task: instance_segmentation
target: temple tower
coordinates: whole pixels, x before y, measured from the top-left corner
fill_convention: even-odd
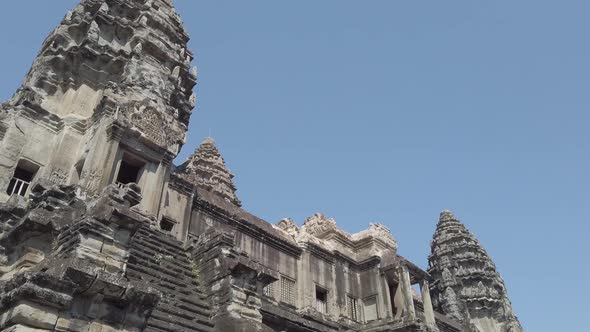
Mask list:
[[[170,0],[84,0],[67,14],[61,23],[47,38],[23,83],[11,100],[0,105],[0,203],[13,195],[26,196],[35,183],[42,180],[57,184],[78,185],[92,197],[109,184],[137,183],[144,194],[140,208],[149,214],[156,214],[164,186],[170,173],[171,163],[184,143],[190,115],[196,101],[192,90],[196,83],[197,69],[189,69],[193,55],[187,48],[188,36]]]
[[[236,187],[233,182],[234,176],[226,166],[224,160],[215,144],[214,140],[210,137],[205,139],[190,158],[178,168],[177,173],[186,180],[206,190],[213,192],[227,201],[237,206],[241,206],[241,203],[236,194]]]
[[[431,254],[429,258],[429,273],[433,279],[431,283],[431,293],[434,307],[449,316],[462,322],[474,331],[485,332],[521,332],[522,328],[512,309],[503,280],[497,271],[494,263],[480,243],[450,211],[444,211],[440,214],[440,218],[431,245]]]

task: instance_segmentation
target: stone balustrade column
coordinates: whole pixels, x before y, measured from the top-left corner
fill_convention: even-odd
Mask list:
[[[436,328],[436,322],[433,308],[429,288],[429,284],[427,280],[423,280],[421,284],[421,293],[424,310],[425,323],[430,327]]]
[[[386,275],[382,273],[381,275],[380,273],[380,278],[382,289],[383,297],[385,305],[385,317],[388,318],[393,318],[393,305],[390,292],[390,287],[387,281]]]
[[[410,276],[408,269],[402,265],[399,269],[399,279],[400,283],[399,286],[402,293],[403,300],[405,313],[404,314],[404,318],[411,320],[415,320],[416,316],[414,304],[412,294]]]

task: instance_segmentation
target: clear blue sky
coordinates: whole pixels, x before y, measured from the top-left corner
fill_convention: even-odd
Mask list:
[[[515,310],[528,332],[585,332],[590,299],[588,235],[590,148],[590,42],[590,2],[586,1],[278,1],[175,1],[192,38],[191,45],[199,68],[198,105],[192,118],[188,142],[178,161],[184,160],[211,130],[230,168],[234,171],[240,196],[246,209],[272,222],[288,216],[300,222],[318,210],[334,218],[348,232],[357,232],[376,220],[388,225],[399,242],[401,253],[425,268],[429,244],[440,210],[451,209],[480,238],[505,279]],[[0,98],[7,99],[21,82],[44,38],[76,0],[21,0],[3,1],[0,16]]]

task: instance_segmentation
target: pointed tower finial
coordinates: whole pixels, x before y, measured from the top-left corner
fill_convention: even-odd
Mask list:
[[[451,221],[455,220],[455,221],[457,220],[453,213],[449,210],[445,209],[440,214],[439,220],[439,224],[443,222]]]
[[[434,306],[444,313],[472,327],[476,327],[481,331],[501,331],[522,332],[522,328],[512,309],[503,280],[496,270],[495,264],[473,234],[448,210],[443,210],[441,214],[431,245],[431,254],[429,258],[429,273],[432,277],[431,284],[431,292]]]
[[[179,167],[178,171],[179,175],[201,188],[211,191],[228,201],[238,206],[242,205],[236,194],[237,189],[233,181],[234,176],[226,166],[224,160],[216,146],[213,138],[207,137],[202,142],[193,155],[183,164]]]

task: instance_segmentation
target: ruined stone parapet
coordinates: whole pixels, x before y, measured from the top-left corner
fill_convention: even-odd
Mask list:
[[[371,223],[368,229],[355,234],[349,234],[338,227],[335,220],[320,213],[317,213],[305,220],[300,229],[291,219],[284,219],[280,221],[275,226],[291,236],[296,240],[299,245],[311,244],[333,253],[338,252],[345,254],[360,262],[369,259],[374,256],[381,256],[388,251],[397,251],[397,243],[391,234],[390,230],[382,224],[375,224]]]
[[[521,332],[522,328],[513,312],[504,283],[491,259],[479,242],[450,211],[443,211],[433,238],[429,260],[429,272],[432,276],[431,293],[433,297],[433,304],[443,312],[471,327],[474,331],[485,332],[503,332],[510,331]]]

